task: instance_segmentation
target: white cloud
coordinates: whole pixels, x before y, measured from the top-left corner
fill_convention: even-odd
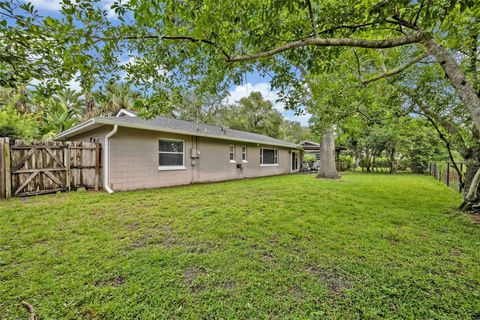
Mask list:
[[[75,78],[74,78],[68,82],[68,87],[69,85],[70,89],[80,92],[82,91],[80,84],[80,82],[75,80]]]
[[[61,0],[29,0],[36,9],[51,11],[57,11],[61,9]]]
[[[112,6],[115,2],[116,1],[118,2],[118,0],[105,0],[103,2],[103,9],[107,11],[107,18],[112,19],[110,20],[117,19],[117,14],[114,9],[111,8]],[[129,0],[122,0],[121,3],[121,4],[125,4],[129,2]]]
[[[271,101],[276,109],[280,112],[284,112],[285,111],[283,103],[275,101],[279,99],[277,91],[272,90],[270,84],[267,82],[262,82],[254,85],[247,83],[243,85],[236,86],[233,90],[229,91],[230,96],[227,98],[227,102],[232,104],[238,101],[242,98],[247,97],[253,92],[260,92],[264,98]]]
[[[73,90],[80,92],[82,91],[80,84],[81,83],[75,79],[81,75],[77,72],[73,78],[66,84],[67,87]],[[30,81],[29,85],[31,88],[35,88],[40,85],[45,85],[47,81],[55,81],[55,79],[45,79],[41,80],[34,78]]]
[[[57,11],[61,10],[62,0],[23,0],[26,2],[31,2],[34,8],[41,10],[52,11]],[[116,0],[100,0],[100,7],[104,9],[107,13],[107,18],[112,19],[116,19],[117,15],[114,9],[111,8],[113,4],[114,4]],[[123,0],[122,3],[123,4],[127,3],[130,0]]]

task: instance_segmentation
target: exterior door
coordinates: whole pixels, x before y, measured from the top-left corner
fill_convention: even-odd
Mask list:
[[[293,172],[298,171],[299,167],[299,155],[298,151],[292,151],[291,156],[291,171]]]

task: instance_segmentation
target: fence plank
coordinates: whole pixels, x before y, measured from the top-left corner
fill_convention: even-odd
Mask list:
[[[70,143],[67,143],[67,147],[64,151],[64,158],[66,171],[65,172],[65,185],[68,191],[72,190],[71,189],[71,156]]]
[[[5,172],[5,197],[6,199],[11,198],[11,168],[10,147],[10,143],[9,138],[4,138],[4,152]]]
[[[5,142],[4,138],[0,138],[0,198],[5,198]]]
[[[63,166],[64,165],[60,159],[55,155],[51,149],[52,148],[45,148],[44,151],[45,149],[55,161],[61,166]]]
[[[15,196],[17,194],[29,184],[40,172],[41,171],[37,170],[29,176],[15,192]]]
[[[64,187],[64,184],[56,177],[50,172],[48,171],[42,171],[42,173],[43,173],[56,183],[59,187]]]
[[[98,191],[99,189],[100,171],[100,145],[101,144],[97,143],[95,145],[96,149],[95,147],[95,190]]]
[[[27,161],[37,149],[38,148],[34,147],[29,150],[28,150],[27,154],[24,155],[19,162],[15,164],[15,165],[12,169],[12,171],[15,171],[22,167],[23,164],[27,162]]]

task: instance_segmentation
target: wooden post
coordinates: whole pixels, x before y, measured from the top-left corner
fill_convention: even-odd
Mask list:
[[[102,146],[98,143],[96,143],[95,146],[95,191],[98,191],[99,189],[100,171],[100,146]]]
[[[5,198],[7,199],[11,198],[11,168],[10,147],[10,143],[9,138],[4,138],[4,158],[5,178]]]
[[[463,183],[464,185],[463,178],[463,163],[460,163],[460,171],[462,183],[459,183],[459,192],[461,193],[463,189]]]
[[[450,186],[450,163],[447,163],[446,179],[446,182],[447,186]]]
[[[66,143],[66,147],[64,150],[64,160],[66,176],[66,180],[65,182],[66,186],[66,190],[70,191],[71,189],[71,154],[70,143]]]
[[[4,138],[0,138],[0,199],[4,199],[5,197],[5,154],[5,149],[4,145],[5,143]]]

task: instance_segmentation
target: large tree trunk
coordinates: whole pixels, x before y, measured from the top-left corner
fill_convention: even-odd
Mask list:
[[[326,129],[325,133],[322,138],[320,154],[320,161],[319,172],[316,178],[325,178],[334,179],[339,178],[336,168],[335,157],[335,142],[334,129],[330,127]]]
[[[469,83],[465,75],[452,56],[447,49],[442,46],[431,39],[427,38],[423,42],[428,51],[433,55],[443,69],[450,82],[455,89],[459,97],[468,110],[473,121],[477,128],[480,129],[480,99],[474,89]]]
[[[464,199],[462,203],[459,208],[466,211],[470,210],[474,204],[478,202],[478,198],[479,190],[478,190],[480,183],[480,163],[477,161],[472,161],[466,160],[467,167],[464,179]]]

